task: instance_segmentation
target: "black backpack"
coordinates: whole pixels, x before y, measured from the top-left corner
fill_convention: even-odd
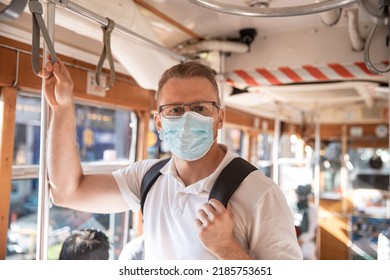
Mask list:
[[[230,198],[238,187],[248,174],[257,169],[256,167],[251,164],[247,161],[239,157],[236,157],[224,168],[216,180],[211,190],[209,195],[209,199],[214,198],[218,200],[226,207]],[[145,175],[142,181],[141,186],[141,210],[143,213],[143,210],[147,194],[157,179],[161,174],[160,169],[171,159],[169,158],[163,160],[158,162],[149,169]]]

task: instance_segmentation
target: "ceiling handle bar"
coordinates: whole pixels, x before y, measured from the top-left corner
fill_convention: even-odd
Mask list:
[[[40,54],[39,55],[40,45],[40,33],[42,33],[44,40],[49,51],[51,56],[51,62],[53,63],[57,62],[57,58],[52,40],[51,39],[42,16],[43,14],[43,8],[41,3],[37,0],[30,0],[28,4],[30,13],[32,14],[32,65],[33,71],[37,76],[41,68],[39,64],[39,60]]]
[[[176,60],[183,62],[190,59],[185,56],[181,55],[165,47],[160,45],[155,42],[136,33],[120,25],[116,24],[114,30],[123,34],[140,44],[163,53],[168,56]],[[59,5],[59,6],[83,16],[104,26],[108,26],[109,22],[107,18],[101,16],[85,8],[70,1],[63,1],[63,5]]]
[[[235,15],[254,17],[281,17],[298,16],[319,13],[343,7],[361,1],[359,0],[331,0],[323,2],[303,5],[284,7],[248,7],[221,3],[217,1],[209,0],[187,0],[190,2],[203,7],[209,9],[224,13]]]
[[[19,17],[22,12],[27,4],[27,0],[12,0],[10,4],[4,9],[0,11],[0,21],[10,22],[11,21]]]
[[[105,90],[110,90],[114,84],[115,82],[116,76],[115,72],[114,59],[111,52],[111,34],[115,26],[115,22],[107,17],[108,22],[109,22],[108,26],[104,27],[102,25],[103,35],[103,50],[96,68],[95,75],[95,79],[96,83],[100,89]],[[103,67],[103,63],[106,58],[108,59],[110,68],[110,81],[104,86],[103,87],[100,83],[100,77]]]
[[[386,73],[390,71],[390,66],[383,70],[376,68],[371,61],[369,53],[372,40],[372,39],[377,28],[380,22],[379,19],[378,21],[375,25],[371,30],[367,38],[366,42],[364,46],[364,62],[368,70],[375,74],[381,75]],[[382,10],[381,17],[387,18],[389,15],[390,0],[379,0],[379,9]],[[387,25],[388,31],[386,36],[390,36],[390,25]]]

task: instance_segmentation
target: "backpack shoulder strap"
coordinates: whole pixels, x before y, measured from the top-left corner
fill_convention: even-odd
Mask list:
[[[247,161],[239,157],[236,157],[224,168],[216,180],[211,190],[209,195],[209,199],[214,198],[218,200],[226,207],[227,207],[228,202],[235,191],[241,183],[252,171],[256,170],[258,169]],[[160,169],[172,158],[168,158],[158,162],[149,169],[145,175],[142,181],[141,186],[141,199],[140,204],[142,214],[147,194],[157,179],[161,174]]]
[[[255,166],[250,163],[242,158],[236,157],[224,168],[216,180],[211,190],[209,195],[209,199],[214,198],[218,200],[226,207],[227,207],[228,202],[235,191],[241,183],[252,171],[257,170]]]
[[[141,202],[140,200],[141,211],[143,214],[143,210],[147,194],[157,179],[161,174],[160,169],[172,158],[169,158],[159,161],[149,169],[143,178],[141,183],[141,187],[140,191],[141,195]]]

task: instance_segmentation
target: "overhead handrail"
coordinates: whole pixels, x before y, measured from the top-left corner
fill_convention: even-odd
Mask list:
[[[28,4],[29,5],[29,9],[32,15],[32,65],[33,71],[37,76],[41,68],[39,65],[40,51],[40,32],[42,33],[45,42],[48,48],[49,52],[51,56],[51,62],[53,63],[57,62],[57,57],[55,52],[53,43],[52,42],[42,16],[43,10],[41,3],[37,0],[30,0]]]
[[[331,0],[323,2],[310,4],[287,7],[248,7],[236,5],[221,3],[217,1],[209,0],[187,0],[190,2],[208,9],[213,10],[224,13],[235,15],[255,17],[284,17],[305,15],[319,13],[343,7],[361,1],[359,0]]]
[[[384,74],[390,71],[390,66],[388,66],[385,70],[381,70],[377,68],[372,64],[369,53],[371,42],[377,28],[379,24],[379,19],[376,24],[371,30],[364,46],[364,61],[366,66],[368,70],[375,74]],[[390,0],[379,0],[379,10],[382,10],[381,15],[381,17],[387,18],[390,14],[389,8],[390,4]],[[390,34],[390,25],[387,25],[388,31],[387,37],[388,36],[389,38]]]
[[[6,8],[1,11],[0,12],[0,21],[4,21],[7,22],[15,19],[19,17],[19,16],[23,11],[27,3],[27,0],[12,0],[12,1]]]
[[[183,62],[189,60],[188,58],[160,45],[155,42],[136,33],[120,25],[116,24],[115,29],[118,32],[123,34],[132,39],[136,42],[153,49],[158,51],[176,60]],[[102,25],[107,26],[109,21],[105,18],[85,8],[70,1],[60,0],[56,0],[62,2],[59,6],[76,13],[81,15]]]
[[[111,51],[111,34],[114,29],[115,25],[114,21],[108,18],[107,17],[108,22],[108,26],[102,26],[103,34],[103,48],[102,53],[98,62],[95,74],[95,79],[96,83],[100,89],[107,90],[111,89],[115,82],[116,76],[115,71],[114,60]],[[110,68],[110,80],[105,87],[100,85],[100,77],[104,62],[106,58],[108,59]]]

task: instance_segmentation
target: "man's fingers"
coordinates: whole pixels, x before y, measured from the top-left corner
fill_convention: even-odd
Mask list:
[[[222,203],[216,199],[213,198],[209,200],[209,204],[218,212],[221,212],[225,210],[226,209]]]
[[[201,208],[202,209],[207,213],[215,211],[215,208],[209,203],[204,203]]]
[[[203,225],[203,224],[199,219],[195,219],[194,222],[195,227],[198,232],[202,229]]]
[[[214,207],[209,203],[206,203],[202,205],[202,208],[208,217],[208,218],[210,221],[214,221],[214,220],[218,213]]]
[[[49,60],[45,65],[45,67],[44,67],[47,71],[52,72],[53,70],[53,65]]]
[[[53,66],[53,73],[56,78],[59,82],[64,80],[64,76],[62,71],[60,70],[59,63],[55,63]]]
[[[64,86],[70,89],[73,89],[73,82],[71,77],[66,67],[60,59],[58,59],[58,62],[54,63],[53,68],[53,72],[59,85]]]
[[[59,65],[59,68],[65,78],[66,77],[69,81],[71,78],[70,74],[67,68],[62,60],[58,58],[58,61],[57,61]]]
[[[230,203],[229,202],[226,209],[223,204],[219,201],[218,200],[213,198],[209,200],[209,204],[214,208],[216,212],[222,214],[226,212],[224,211],[227,211],[230,217],[233,219],[233,211],[232,207]]]
[[[52,72],[49,72],[46,68],[46,67],[44,68],[43,69],[39,71],[38,76],[45,79],[49,77],[50,77],[51,73]]]
[[[200,221],[202,225],[207,225],[209,221],[209,218],[207,213],[202,209],[200,209],[199,211],[198,209],[197,216],[196,214],[198,220]]]

